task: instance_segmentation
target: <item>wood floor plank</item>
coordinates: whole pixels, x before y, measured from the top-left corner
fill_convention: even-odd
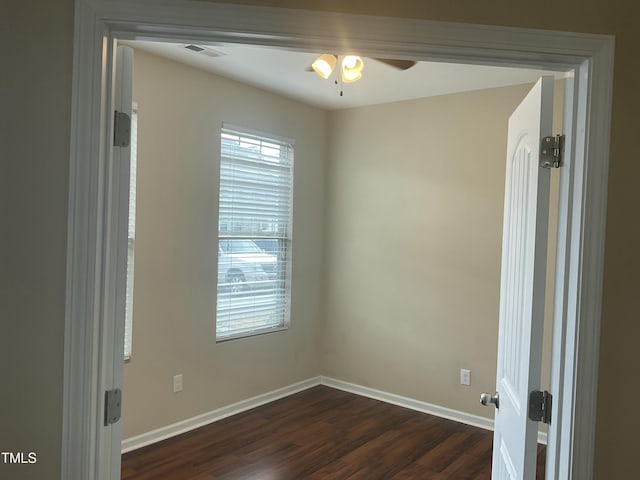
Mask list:
[[[184,434],[123,455],[121,475],[122,480],[427,480],[489,480],[491,472],[492,436],[491,432],[323,386],[318,386]],[[538,459],[538,480],[544,479],[544,447],[541,447]]]

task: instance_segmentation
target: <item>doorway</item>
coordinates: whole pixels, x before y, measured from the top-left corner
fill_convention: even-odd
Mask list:
[[[599,37],[601,49],[578,48],[576,38],[557,34],[554,45],[563,45],[565,54],[547,46],[550,36],[548,32],[533,39],[517,32],[503,41],[499,56],[484,29],[471,26],[456,38],[459,47],[453,47],[451,30],[445,25],[419,21],[414,31],[402,22],[385,21],[384,34],[376,41],[367,40],[367,32],[376,28],[377,18],[357,18],[350,38],[361,50],[377,55],[413,56],[418,59],[443,58],[442,51],[434,44],[451,45],[450,58],[481,63],[532,64],[575,69],[578,74],[571,87],[568,134],[570,139],[569,158],[576,161],[567,165],[567,173],[561,184],[560,262],[557,268],[563,281],[556,290],[556,310],[561,321],[554,325],[554,337],[569,340],[554,347],[554,368],[557,373],[552,383],[557,387],[562,415],[552,435],[554,446],[562,455],[556,455],[556,471],[588,468],[593,422],[586,421],[587,435],[574,437],[585,439],[585,444],[571,443],[570,433],[579,429],[575,416],[587,418],[591,406],[573,402],[576,389],[594,389],[597,355],[590,355],[597,342],[598,309],[583,308],[582,302],[598,300],[597,286],[601,274],[600,249],[603,205],[582,200],[603,198],[605,184],[585,183],[586,152],[603,154],[599,158],[607,158],[607,139],[589,135],[580,125],[601,125],[608,132],[608,101],[610,90],[611,42]],[[101,189],[90,186],[106,183],[108,192],[113,184],[112,171],[107,158],[106,138],[111,114],[99,106],[111,98],[109,76],[102,77],[102,63],[92,60],[105,58],[105,72],[110,71],[112,36],[136,37],[141,28],[158,36],[175,35],[177,23],[185,37],[195,38],[206,30],[209,38],[228,36],[210,28],[214,26],[255,32],[244,37],[249,43],[264,30],[256,20],[266,13],[260,8],[247,17],[247,9],[223,9],[215,5],[199,5],[197,23],[184,10],[156,12],[153,23],[142,20],[136,25],[124,26],[121,19],[146,18],[140,11],[110,10],[107,2],[88,6],[81,2],[86,8],[79,13],[81,30],[76,37],[81,52],[76,60],[76,85],[74,89],[74,120],[77,144],[72,161],[74,167],[72,185],[76,201],[85,196],[84,204],[94,206],[96,212],[88,217],[73,209],[71,245],[70,292],[72,297],[68,328],[65,412],[65,460],[66,478],[89,478],[93,476],[74,472],[108,472],[105,452],[120,447],[117,428],[101,429],[95,420],[100,417],[102,387],[113,383],[113,372],[105,366],[113,365],[113,331],[98,326],[110,326],[113,270],[109,253],[115,246],[111,237],[112,210],[103,218],[101,205],[109,200]],[[264,44],[304,44],[303,31],[320,20],[311,15],[296,15],[295,21],[285,12],[269,10],[282,35],[260,38]],[[336,48],[337,29],[321,39],[325,48]],[[420,38],[427,24],[430,28],[430,39],[423,38],[416,52],[414,35]],[[84,238],[84,231],[95,231],[106,243]],[[86,287],[87,268],[95,290],[98,296],[90,295]],[[93,312],[93,322],[81,322],[81,311]],[[579,295],[584,288],[596,288],[595,296]],[[79,158],[103,159],[97,163],[80,164]],[[173,27],[157,26],[162,15]],[[583,78],[591,68],[602,74]],[[74,422],[71,413],[86,412]],[[92,366],[78,373],[76,365]],[[96,14],[103,23],[91,23]],[[589,170],[589,175],[599,172],[597,166]],[[84,120],[100,118],[103,124]],[[521,51],[538,52],[527,57]],[[583,195],[587,187],[593,195]],[[108,267],[101,268],[103,257]],[[99,384],[97,391],[88,386]],[[104,41],[105,50],[97,48]],[[592,98],[586,95],[591,86]],[[590,478],[588,474],[575,478]]]
[[[174,61],[161,54],[184,51],[186,59],[201,58],[180,44],[152,45],[127,42],[134,49],[134,97],[142,119],[139,130],[138,216],[140,228],[136,235],[135,355],[124,366],[123,445],[126,451],[151,442],[149,431],[162,439],[186,420],[321,373],[337,380],[360,384],[461,413],[457,419],[490,428],[492,414],[477,403],[481,392],[493,388],[495,374],[504,168],[503,135],[508,116],[531,86],[520,84],[523,72],[498,69],[513,86],[488,89],[484,75],[496,76],[495,68],[466,66],[475,81],[465,91],[447,95],[428,95],[432,83],[449,83],[429,77],[460,75],[462,66],[420,63],[428,73],[421,98],[333,110],[317,109],[187,65],[184,56]],[[256,130],[267,130],[296,139],[294,276],[297,280],[292,295],[295,331],[275,333],[271,338],[244,339],[228,344],[213,343],[215,274],[203,275],[216,261],[211,241],[216,231],[217,128],[227,118]],[[323,304],[320,267],[324,262],[330,293],[326,319],[321,319],[312,306]],[[322,259],[323,216],[331,219],[330,255]],[[361,92],[356,84],[341,97],[330,81],[317,83],[339,100]],[[404,80],[411,71],[389,70],[387,78],[366,78],[370,81]],[[471,385],[461,387],[457,378],[461,367],[472,369]],[[171,377],[183,374],[186,388],[177,393],[171,390]],[[302,68],[315,58],[311,53],[297,65],[304,82],[314,81]],[[325,331],[316,355],[312,329]],[[231,62],[234,46],[215,46]],[[558,80],[556,101],[561,121],[562,82]],[[271,66],[282,75],[290,75],[286,62]],[[311,368],[315,354],[328,371]],[[367,77],[378,74],[365,57]],[[335,301],[344,294],[349,295],[349,306]],[[541,72],[531,71],[529,79],[536,79]],[[306,353],[294,357],[292,347]],[[366,331],[361,330],[361,318],[366,318]],[[549,390],[547,374],[543,389]]]

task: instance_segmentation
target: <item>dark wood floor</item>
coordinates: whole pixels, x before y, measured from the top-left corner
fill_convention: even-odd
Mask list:
[[[419,479],[438,480],[490,480],[492,441],[491,432],[322,386],[319,386],[165,441],[122,455],[122,480],[189,480],[415,480]],[[544,447],[538,446],[538,480],[544,479]]]

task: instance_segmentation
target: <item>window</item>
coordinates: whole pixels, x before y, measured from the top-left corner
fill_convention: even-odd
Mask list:
[[[128,244],[127,267],[126,288],[125,321],[124,358],[126,360],[131,359],[132,346],[133,295],[134,271],[134,255],[135,233],[136,211],[136,184],[137,162],[137,125],[138,119],[137,106],[134,102],[132,111],[130,141],[130,176],[129,199],[128,234]]]
[[[221,148],[218,241],[218,273],[216,337],[218,341],[286,329],[289,325],[293,167],[293,142],[225,126],[221,133]]]

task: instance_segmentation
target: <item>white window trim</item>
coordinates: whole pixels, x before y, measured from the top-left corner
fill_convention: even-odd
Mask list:
[[[136,214],[136,203],[137,189],[136,185],[137,173],[137,140],[138,104],[134,101],[132,105],[131,131],[130,142],[130,162],[129,211],[127,257],[127,274],[125,320],[124,361],[130,361],[132,356],[133,346],[133,319],[134,297],[135,260]],[[133,217],[133,226],[131,226]]]
[[[224,335],[219,329],[220,318],[218,316],[221,298],[219,288],[216,297],[216,342],[223,342],[243,338],[283,331],[289,329],[291,318],[291,287],[293,236],[293,198],[295,162],[295,142],[288,138],[261,131],[224,123],[220,131],[220,135],[229,134],[249,137],[286,146],[291,149],[286,159],[290,162],[289,172],[290,194],[288,209],[289,213],[286,228],[286,236],[282,237],[273,236],[267,237],[285,241],[286,247],[285,262],[283,266],[285,277],[285,285],[284,308],[282,321],[275,325],[263,326]],[[220,230],[220,221],[218,231],[218,249],[221,240],[236,238],[259,239],[259,235],[245,235],[240,232],[231,233],[227,235],[223,235]],[[220,174],[218,186],[222,187],[222,166],[224,161],[222,153],[222,140],[221,138]],[[220,193],[223,188],[219,188]],[[218,214],[220,215],[220,205]]]

